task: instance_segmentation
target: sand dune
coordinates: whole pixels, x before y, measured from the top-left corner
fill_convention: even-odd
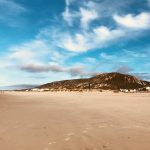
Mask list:
[[[0,95],[0,150],[150,150],[150,94],[132,94],[96,93],[77,93],[61,92],[55,93],[17,92],[9,92]]]

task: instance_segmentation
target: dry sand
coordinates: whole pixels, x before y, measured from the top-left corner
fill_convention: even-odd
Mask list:
[[[131,94],[97,93],[69,93],[65,92],[51,93],[29,93],[10,92],[0,95],[0,150],[150,150],[150,94]]]

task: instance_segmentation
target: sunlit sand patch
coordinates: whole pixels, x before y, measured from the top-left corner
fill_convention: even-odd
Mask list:
[[[99,125],[98,128],[106,128],[108,126],[104,125]]]
[[[132,127],[137,128],[144,128],[145,130],[145,127],[143,126],[137,125]]]
[[[64,141],[68,141],[72,138],[68,137],[64,139],[66,140]]]
[[[73,136],[75,134],[73,133],[68,133],[65,135],[69,136]]]
[[[99,125],[98,128],[106,128],[111,127],[115,127],[115,125],[111,124],[108,125],[108,124],[104,125]]]
[[[53,143],[52,141],[52,144],[56,144],[55,140]]]
[[[12,127],[15,129],[16,129],[20,126],[15,125],[17,126]]]
[[[51,142],[47,143],[50,145],[53,143]]]
[[[82,133],[87,133],[87,130],[83,130]]]
[[[86,130],[91,130],[92,128],[93,127],[89,126],[84,129]]]
[[[111,124],[110,123],[109,127],[115,127],[115,125]]]
[[[136,125],[134,126],[124,126],[121,128],[128,129],[137,129],[135,128],[140,129],[145,129],[145,127],[144,126]]]
[[[54,140],[53,142],[49,142],[48,145],[56,144],[56,142]]]

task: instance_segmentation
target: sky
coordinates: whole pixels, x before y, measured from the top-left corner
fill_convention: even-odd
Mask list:
[[[93,76],[99,73],[108,72],[117,72],[135,75],[139,78],[145,80],[150,80],[150,0],[80,0],[10,0],[0,0],[0,86],[27,84],[41,84],[59,80],[62,80],[76,78],[83,78]]]

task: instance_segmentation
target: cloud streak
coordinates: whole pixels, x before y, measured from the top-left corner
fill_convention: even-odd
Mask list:
[[[106,45],[107,44],[117,40],[122,37],[123,37],[125,33],[122,30],[118,29],[109,29],[108,27],[104,26],[101,26],[94,28],[91,32],[77,33],[75,35],[71,35],[66,33],[64,33],[64,37],[66,38],[60,39],[59,46],[69,51],[76,52],[84,52],[92,49],[105,47]]]
[[[19,16],[22,14],[28,11],[25,7],[18,3],[12,0],[0,0],[0,21],[8,25],[13,27],[17,26],[21,19],[22,21],[23,19]]]
[[[47,65],[33,64],[29,64],[21,66],[20,65],[20,69],[24,71],[26,71],[32,73],[39,73],[52,71],[53,72],[67,72],[65,71],[67,70],[62,67],[55,65]]]
[[[21,5],[11,0],[0,0],[0,7],[2,8],[3,6],[3,10],[5,8],[7,8],[7,14],[9,10],[10,13],[11,12],[18,13],[26,11],[26,9]]]
[[[98,19],[99,16],[95,10],[89,10],[84,8],[80,8],[81,20],[80,18],[81,26],[83,29],[88,29],[90,23],[94,20]]]
[[[19,68],[20,70],[25,71],[31,73],[43,73],[47,72],[62,73],[67,73],[71,75],[73,77],[84,77],[93,76],[97,74],[97,72],[86,71],[84,67],[79,66],[75,66],[71,67],[70,68],[57,65],[47,65],[31,64],[25,64],[27,65],[19,66]]]
[[[133,69],[127,66],[121,66],[115,71],[117,72],[125,74],[130,74],[133,70]]]
[[[129,14],[128,14],[124,16],[114,15],[114,20],[120,25],[124,27],[137,30],[140,29],[146,29],[150,28],[150,13],[144,12],[141,13],[137,15]]]
[[[100,49],[104,47],[109,46],[117,41],[122,40],[126,40],[131,38],[133,34],[136,36],[138,36],[142,34],[141,30],[148,30],[150,27],[150,13],[145,11],[146,12],[141,12],[138,14],[131,14],[123,12],[123,8],[126,8],[128,5],[133,4],[133,1],[128,2],[124,2],[116,0],[113,3],[108,0],[107,0],[99,2],[93,1],[91,1],[85,2],[85,1],[73,3],[74,5],[78,5],[77,8],[79,9],[72,9],[72,7],[70,7],[71,3],[70,2],[66,2],[66,9],[64,13],[66,12],[67,19],[63,16],[65,21],[66,21],[73,26],[73,22],[78,22],[78,24],[80,24],[79,28],[82,28],[75,32],[69,32],[71,33],[65,31],[61,33],[56,33],[64,36],[62,37],[64,38],[58,38],[59,42],[58,42],[60,47],[66,50],[74,52],[79,52],[79,53],[88,51],[94,49],[98,48]],[[107,19],[112,20],[111,24],[113,24],[113,27],[109,25],[96,25],[94,26],[90,25],[91,23],[102,22]],[[108,5],[110,9],[106,11],[106,9]],[[123,14],[124,15],[119,15],[119,14]]]

